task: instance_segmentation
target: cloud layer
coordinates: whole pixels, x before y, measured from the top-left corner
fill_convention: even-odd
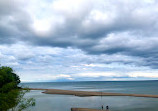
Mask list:
[[[50,0],[42,1],[34,0],[30,1],[20,0],[0,0],[0,57],[2,65],[10,65],[18,68],[21,66],[20,72],[22,77],[29,79],[25,76],[29,73],[34,74],[47,75],[48,78],[60,78],[67,78],[71,80],[79,78],[83,75],[87,75],[87,80],[89,76],[87,74],[91,75],[90,73],[94,72],[93,75],[94,78],[96,73],[100,77],[110,75],[109,77],[122,77],[126,78],[128,77],[153,78],[157,77],[158,55],[157,57],[158,49],[158,31],[158,2],[155,0],[127,0],[129,1],[121,0],[74,0]],[[46,68],[47,64],[49,66],[48,70],[42,72],[42,68]],[[148,74],[143,72],[148,69]],[[34,78],[34,80],[39,79],[40,81],[40,78]]]

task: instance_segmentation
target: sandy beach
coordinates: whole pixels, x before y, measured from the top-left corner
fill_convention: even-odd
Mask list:
[[[86,91],[78,91],[68,90],[54,89],[48,89],[34,88],[28,88],[31,90],[43,90],[45,91],[41,93],[50,94],[55,94],[68,95],[83,96],[126,96],[141,97],[145,97],[154,98],[158,98],[158,95],[154,95],[144,94],[132,94],[120,93],[116,93],[104,92],[100,92]]]

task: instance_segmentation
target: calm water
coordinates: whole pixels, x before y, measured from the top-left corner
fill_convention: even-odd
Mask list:
[[[152,98],[134,97],[130,97],[110,96],[98,97],[100,96],[92,97],[78,97],[70,95],[58,95],[44,94],[40,92],[42,91],[32,91],[25,96],[30,97],[32,97],[36,99],[36,106],[32,108],[31,107],[31,111],[70,111],[70,107],[74,107],[95,108],[100,109],[102,104],[105,106],[107,105],[110,107],[110,111],[158,111],[158,98]],[[47,88],[52,89],[50,88],[57,89],[80,90],[91,91],[113,92],[127,93],[146,94],[157,94],[158,96],[158,81],[135,81],[125,82],[127,81],[121,82],[101,82],[97,81],[99,82],[59,82],[39,83],[24,83],[21,85],[26,86],[27,86],[31,88]]]

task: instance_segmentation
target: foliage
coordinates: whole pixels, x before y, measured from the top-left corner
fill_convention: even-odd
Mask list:
[[[21,111],[31,106],[34,106],[35,104],[35,100],[32,98],[24,98],[25,93],[29,92],[29,90],[28,89],[22,90],[22,89],[18,87],[19,82],[20,84],[20,79],[18,75],[15,74],[12,68],[8,67],[6,67],[2,66],[1,68],[0,66],[0,111],[6,111],[10,109],[10,110],[15,111]]]
[[[15,107],[11,108],[12,111],[21,111],[25,109],[26,109],[31,106],[35,106],[35,99],[31,98],[24,98],[25,93],[29,92],[29,90],[27,89],[23,90],[22,89],[19,93],[18,97],[16,99],[16,103]]]

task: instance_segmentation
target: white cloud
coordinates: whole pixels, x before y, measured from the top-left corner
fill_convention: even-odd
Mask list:
[[[107,78],[117,78],[127,76],[134,78],[136,78],[133,76],[136,76],[129,72],[135,71],[139,71],[143,72],[145,70],[150,70],[148,69],[150,68],[141,66],[141,67],[136,65],[142,60],[140,58],[120,55],[89,55],[78,49],[69,48],[65,49],[63,48],[41,47],[30,46],[26,44],[22,43],[17,43],[19,44],[9,45],[11,46],[2,45],[0,46],[1,50],[1,59],[1,65],[5,65],[13,67],[17,71],[20,76],[22,80],[27,81],[31,77],[30,81],[37,81],[55,80],[53,81],[60,79],[75,80],[78,78],[100,78],[98,77]],[[147,76],[145,77],[150,77],[150,74]]]
[[[64,79],[73,80],[73,79],[70,75],[62,74],[55,75],[49,74],[43,74],[45,75],[41,75],[41,77],[37,80],[41,79],[42,80],[51,80]]]
[[[139,78],[143,77],[148,78],[156,78],[157,80],[158,76],[158,71],[157,70],[155,71],[137,71],[128,73],[129,77],[133,77],[135,78],[138,77],[136,78],[140,77]]]
[[[55,75],[51,74],[41,74],[40,76],[36,75],[33,75],[31,78],[27,76],[23,75],[22,82],[28,82],[41,81],[56,81],[61,79],[66,80],[74,80],[70,75],[62,74]]]
[[[88,72],[90,73],[80,73],[75,75],[75,76],[80,77],[89,77],[93,78],[100,77],[114,77],[112,76],[116,77],[118,77],[122,76],[114,72],[94,72],[96,73],[92,72]]]

